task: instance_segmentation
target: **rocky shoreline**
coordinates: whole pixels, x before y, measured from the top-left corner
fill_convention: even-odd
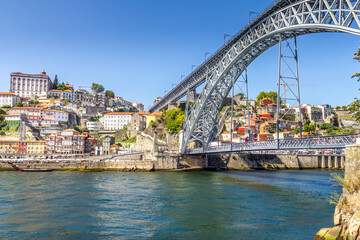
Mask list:
[[[346,147],[346,153],[345,174],[344,178],[338,177],[337,178],[343,187],[343,192],[338,201],[334,215],[334,226],[330,228],[324,228],[319,231],[314,238],[314,240],[360,240],[360,145],[352,145]]]

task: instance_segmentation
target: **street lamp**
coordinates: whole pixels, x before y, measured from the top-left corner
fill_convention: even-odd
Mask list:
[[[192,65],[191,68],[191,73],[193,71],[194,67],[198,66],[196,65]]]
[[[205,52],[205,62],[207,58],[207,55],[211,55],[211,53],[209,52]]]
[[[231,37],[233,35],[225,34],[224,35],[224,46],[226,42],[226,37]]]
[[[249,12],[249,24],[251,20],[251,15],[254,14],[260,14],[260,12],[250,11]]]

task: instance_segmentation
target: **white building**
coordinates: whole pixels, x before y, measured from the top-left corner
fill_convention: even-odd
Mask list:
[[[61,90],[52,89],[48,91],[48,95],[49,97],[54,96],[56,96],[61,99],[68,99],[72,102],[76,102],[77,98],[76,92],[72,90],[65,90],[63,91]]]
[[[50,119],[65,123],[66,122],[68,122],[69,118],[69,113],[62,111],[58,110],[54,110],[44,109],[43,112],[42,117],[45,119]]]
[[[42,114],[42,108],[34,107],[14,107],[10,109],[9,108],[8,114],[11,115],[18,115],[23,114],[32,115],[41,116]]]
[[[5,105],[11,105],[9,106],[13,107],[17,104],[21,102],[21,98],[18,96],[12,93],[8,92],[0,92],[0,107],[4,106]]]
[[[144,111],[144,105],[140,103],[132,102],[131,101],[132,106],[136,108],[137,110],[141,112]]]
[[[128,125],[128,122],[129,124],[131,120],[131,116],[135,113],[133,112],[111,112],[113,113],[108,113],[104,115],[104,129],[107,130],[118,130],[123,129],[123,127]]]
[[[19,72],[15,72],[11,73],[10,78],[10,92],[15,94],[23,98],[35,98],[35,96],[47,96],[47,94],[52,85],[50,78],[44,70],[39,74],[26,74]]]
[[[97,131],[102,129],[102,124],[99,122],[88,121],[86,124],[86,128],[90,131]]]
[[[33,126],[57,126],[59,125],[59,121],[51,119],[44,119],[37,115],[27,115],[26,117],[27,122],[31,124]],[[5,118],[6,121],[20,121],[20,115],[6,115]]]

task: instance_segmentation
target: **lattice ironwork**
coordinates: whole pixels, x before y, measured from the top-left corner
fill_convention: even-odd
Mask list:
[[[241,32],[234,37],[210,59],[202,65],[189,76],[184,81],[171,91],[174,95],[170,98],[168,94],[159,105],[153,107],[151,111],[158,110],[164,102],[173,100],[182,95],[179,91],[186,91],[191,86],[196,86],[200,84],[205,80],[206,84],[190,113],[188,119],[184,125],[184,144],[181,152],[185,152],[187,143],[197,141],[208,144],[212,135],[216,121],[224,99],[228,95],[236,80],[248,65],[262,53],[279,42],[280,39],[284,40],[301,35],[320,32],[342,32],[360,35],[360,0],[305,0],[301,1],[291,0],[281,0],[276,2],[242,30]]]
[[[281,150],[287,150],[310,149],[336,149],[345,148],[346,145],[351,145],[356,143],[356,138],[360,138],[360,135],[357,134],[353,135],[346,135],[328,136],[287,139],[273,140],[243,143],[237,143],[232,145],[232,148],[230,144],[219,146],[208,147],[205,153],[231,152],[252,151]],[[198,154],[203,153],[203,148],[196,148],[194,149],[189,149],[185,154]],[[277,147],[279,142],[279,148]]]

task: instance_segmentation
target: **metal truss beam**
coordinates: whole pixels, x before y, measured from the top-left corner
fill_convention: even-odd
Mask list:
[[[224,99],[228,94],[236,80],[253,60],[268,49],[276,44],[281,40],[285,40],[301,35],[322,32],[342,32],[360,35],[360,0],[279,0],[243,29],[234,37],[211,58],[175,88],[172,96],[167,95],[160,103],[152,108],[151,111],[157,111],[163,107],[165,102],[176,100],[179,97],[184,96],[179,91],[184,91],[185,94],[190,85],[194,86],[206,81],[206,84],[190,113],[187,120],[184,124],[184,144],[181,151],[184,153],[189,142],[200,140],[203,144],[208,144],[211,139],[211,133],[215,127],[215,122],[220,111]],[[207,69],[198,76],[196,74],[203,69]]]

